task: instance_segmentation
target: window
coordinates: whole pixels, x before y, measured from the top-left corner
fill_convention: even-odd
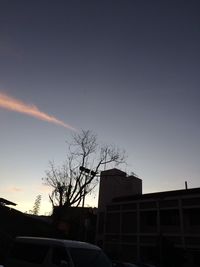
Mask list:
[[[75,267],[99,267],[103,266],[106,267],[110,267],[112,266],[111,263],[105,255],[101,250],[84,249],[78,248],[71,248],[70,251]]]
[[[140,231],[143,232],[147,232],[152,233],[157,231],[157,211],[144,211],[140,212]]]
[[[26,243],[20,242],[16,242],[12,248],[10,258],[20,260],[31,263],[41,264],[44,260],[47,254],[49,247],[46,245],[38,244]]]
[[[172,226],[179,225],[180,222],[178,210],[161,210],[160,216],[161,220],[161,225],[168,226]]]
[[[58,265],[60,265],[62,261],[69,262],[69,258],[66,250],[64,247],[58,246],[60,247],[54,247],[53,249],[52,256],[52,260],[53,264],[60,266]]]
[[[191,226],[200,226],[200,209],[198,208],[194,209],[185,209],[184,212],[184,217],[188,219],[189,219],[190,225]]]
[[[107,213],[106,220],[106,232],[109,233],[118,233],[120,230],[120,213]]]
[[[140,213],[141,217],[140,220],[141,224],[147,226],[152,227],[156,227],[157,223],[157,212],[155,211],[144,211]]]
[[[137,232],[137,216],[136,212],[126,212],[122,213],[122,232],[125,233],[133,233]]]
[[[196,198],[187,198],[182,200],[183,207],[184,206],[188,206],[193,205],[191,206],[195,205],[193,206],[199,206],[200,204],[200,198],[198,197]]]

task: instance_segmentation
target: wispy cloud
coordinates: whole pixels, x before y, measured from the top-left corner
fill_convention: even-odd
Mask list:
[[[20,187],[13,186],[9,186],[5,188],[1,188],[1,192],[12,193],[23,192],[24,190],[24,188]]]
[[[8,110],[26,114],[26,115],[34,117],[41,120],[56,124],[72,130],[76,131],[76,129],[70,125],[60,120],[55,117],[43,112],[36,106],[31,104],[27,104],[23,102],[4,93],[0,92],[0,108],[3,108]]]
[[[17,187],[13,187],[9,189],[13,192],[22,192],[24,190],[21,188]]]

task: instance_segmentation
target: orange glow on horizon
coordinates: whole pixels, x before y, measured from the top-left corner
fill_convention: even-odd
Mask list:
[[[75,131],[76,131],[76,129],[53,116],[51,116],[41,111],[37,108],[37,106],[24,103],[23,102],[19,100],[9,96],[4,93],[0,92],[0,108],[2,108],[13,111],[26,114],[30,116],[34,117],[41,120],[56,124],[72,130]]]

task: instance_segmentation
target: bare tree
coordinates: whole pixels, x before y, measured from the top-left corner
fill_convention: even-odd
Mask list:
[[[64,164],[60,167],[55,166],[54,162],[50,162],[50,168],[46,171],[46,175],[43,179],[45,184],[51,186],[53,190],[49,197],[53,206],[64,206],[68,207],[73,206],[78,206],[82,203],[84,207],[85,196],[92,192],[98,183],[98,174],[101,167],[105,168],[112,163],[116,165],[125,162],[125,153],[113,146],[103,145],[105,146],[100,146],[97,141],[97,136],[88,130],[86,131],[83,130],[79,133],[77,133],[72,136],[72,142],[68,144],[69,148],[67,158]]]

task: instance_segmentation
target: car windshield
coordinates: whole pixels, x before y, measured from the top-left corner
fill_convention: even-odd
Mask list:
[[[111,263],[105,254],[100,250],[85,249],[77,248],[71,248],[70,250],[71,254],[75,267],[111,267],[112,265]]]

